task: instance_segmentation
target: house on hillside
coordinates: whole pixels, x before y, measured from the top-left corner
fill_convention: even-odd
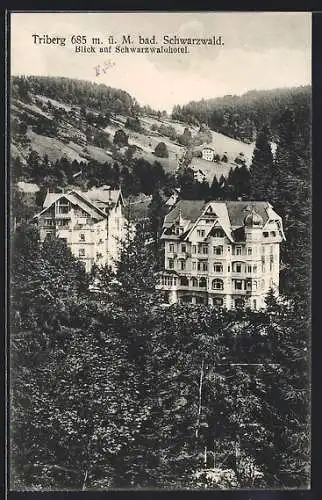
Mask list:
[[[192,167],[192,169],[194,172],[194,180],[200,183],[207,181],[207,175],[200,169]]]
[[[203,159],[209,161],[213,161],[214,159],[215,151],[212,147],[208,146],[206,146],[201,149],[202,160]]]
[[[65,192],[48,192],[43,204],[43,210],[32,219],[37,223],[42,243],[48,235],[54,235],[65,240],[72,252],[84,265],[87,272],[91,270],[94,263],[98,265],[108,265],[114,268],[119,257],[121,242],[125,237],[126,225],[123,209],[124,203],[121,191],[112,189],[108,185],[100,188],[93,188],[86,192],[73,189]]]
[[[174,193],[166,200],[165,204],[168,208],[169,209],[173,207],[176,203],[177,202],[180,195],[180,188],[176,188]]]
[[[169,303],[186,302],[231,308],[249,307],[254,310],[264,308],[266,295],[271,288],[278,294],[279,287],[280,245],[285,239],[281,218],[268,202],[224,201],[226,202],[191,200],[180,200],[165,217],[161,239],[164,249],[164,267],[157,288],[162,292]]]

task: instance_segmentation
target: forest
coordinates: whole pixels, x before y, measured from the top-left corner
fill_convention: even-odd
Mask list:
[[[20,76],[12,76],[12,98],[20,99],[25,102],[30,101],[30,93],[44,95],[48,97],[65,103],[71,105],[94,109],[104,114],[110,112],[127,114],[131,115],[139,110],[139,106],[135,99],[131,97],[128,93],[122,90],[109,87],[103,84],[98,84],[83,80],[72,79],[63,77]]]
[[[106,268],[96,268],[89,277],[64,243],[58,239],[47,240],[41,247],[35,227],[21,227],[15,232],[11,290],[16,307],[12,308],[10,345],[12,373],[11,445],[12,485],[15,489],[97,489],[142,487],[181,488],[200,488],[307,487],[309,475],[309,357],[308,318],[304,311],[299,313],[297,302],[277,302],[273,295],[267,297],[268,309],[264,312],[216,310],[202,306],[184,305],[164,308],[156,291],[156,259],[151,247],[142,245],[142,238],[152,227],[141,225],[136,238],[124,245],[121,261],[114,276]],[[91,280],[99,276],[102,285],[99,293],[89,289]]]
[[[306,86],[293,88],[258,91],[250,91],[240,96],[226,96],[208,100],[194,101],[182,106],[174,106],[171,118],[188,123],[195,124],[205,123],[213,130],[224,134],[230,137],[247,142],[253,142],[258,132],[264,125],[268,125],[270,129],[270,139],[275,142],[278,138],[277,131],[281,110],[287,107],[294,110],[299,134],[303,136],[309,134],[309,128],[306,124],[310,121],[311,87]]]

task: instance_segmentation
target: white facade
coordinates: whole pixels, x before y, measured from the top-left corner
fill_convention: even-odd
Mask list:
[[[202,150],[202,159],[209,161],[213,161],[214,157],[214,149],[210,147],[204,147]]]
[[[113,190],[105,188],[82,192],[74,190],[64,193],[48,193],[45,199],[42,212],[34,217],[38,224],[40,239],[43,243],[47,235],[53,234],[60,238],[64,239],[74,255],[83,263],[87,272],[91,270],[94,263],[98,265],[108,265],[114,268],[119,256],[121,242],[125,235],[125,226],[126,222],[122,212],[123,202],[122,193],[118,190]]]
[[[281,219],[267,202],[209,202],[181,200],[165,218],[162,239],[164,243],[164,253],[165,257],[164,268],[158,287],[165,295],[168,303],[181,302],[201,303],[228,308],[249,307],[255,310],[265,307],[265,298],[271,287],[278,295],[279,283],[279,244],[285,239]]]

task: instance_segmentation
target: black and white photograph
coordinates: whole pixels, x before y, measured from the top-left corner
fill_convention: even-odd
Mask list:
[[[10,12],[10,68],[8,92],[10,145],[8,167],[10,185],[9,228],[10,269],[9,390],[10,491],[207,490],[308,490],[311,483],[311,217],[312,213],[311,104],[311,12],[65,12]]]

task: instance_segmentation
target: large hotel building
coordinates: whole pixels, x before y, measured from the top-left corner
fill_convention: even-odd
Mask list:
[[[162,292],[169,303],[184,302],[222,306],[231,309],[241,307],[249,307],[254,310],[265,307],[265,298],[271,288],[278,294],[279,285],[280,243],[285,239],[281,218],[268,202],[218,201],[180,200],[165,217],[161,239],[164,245],[164,267],[158,287]]]

